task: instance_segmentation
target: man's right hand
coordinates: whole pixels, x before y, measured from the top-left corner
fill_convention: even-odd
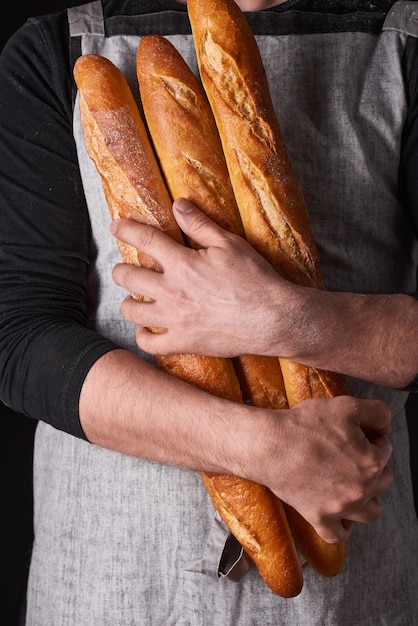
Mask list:
[[[268,455],[260,459],[258,467],[269,476],[262,479],[281,499],[295,508],[315,529],[322,538],[330,543],[347,541],[351,533],[352,522],[372,523],[380,516],[381,508],[378,497],[392,486],[393,476],[387,465],[392,449],[388,436],[390,429],[390,413],[386,404],[377,400],[364,400],[346,396],[330,399],[316,399],[303,402],[292,409],[279,412],[275,417],[277,421],[269,435],[270,447]]]

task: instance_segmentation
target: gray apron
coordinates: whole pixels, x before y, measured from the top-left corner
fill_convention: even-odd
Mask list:
[[[383,515],[372,525],[355,524],[342,573],[332,579],[321,578],[304,563],[304,587],[298,598],[282,599],[266,588],[255,567],[249,568],[238,559],[238,575],[218,569],[228,534],[215,512],[198,473],[149,462],[105,450],[40,423],[37,430],[35,452],[35,537],[28,592],[27,626],[304,626],[418,626],[418,531],[412,496],[403,392],[349,380],[353,394],[386,399],[393,411],[393,454],[394,488],[382,497]],[[410,23],[410,3],[400,3],[380,36],[353,32],[305,35],[257,36],[282,128],[310,209],[327,288],[361,292],[410,292],[415,289],[418,250],[397,197],[397,166],[406,108],[402,70],[400,61]],[[76,100],[74,112],[74,133],[92,228],[91,311],[90,326],[136,353],[133,327],[120,317],[119,306],[125,294],[111,280],[111,270],[120,256],[109,230],[110,218],[99,177],[85,151]],[[81,53],[98,53],[111,59],[126,75],[136,98],[135,55],[140,36],[121,33],[106,36],[100,1],[69,10],[70,35],[81,40]],[[196,73],[196,62],[190,34],[168,36]]]

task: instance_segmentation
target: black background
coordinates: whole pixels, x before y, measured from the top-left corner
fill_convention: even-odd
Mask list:
[[[0,625],[5,626],[17,626],[22,624],[19,608],[24,594],[33,536],[32,523],[32,458],[33,438],[36,426],[35,421],[13,412],[0,403],[0,415],[1,419],[0,468],[1,545],[0,550]],[[58,11],[74,5],[82,4],[83,0],[76,1],[66,0],[31,0],[30,4],[24,8],[20,2],[15,10],[9,5],[0,22],[0,47],[28,17]]]
[[[4,626],[20,626],[19,607],[24,593],[33,535],[32,524],[32,448],[36,422],[11,411],[0,403],[1,428],[0,459],[1,533],[0,568],[0,623]],[[8,6],[7,16],[3,15],[0,28],[0,47],[28,17],[53,12],[82,3],[82,1],[58,0],[32,0],[29,7],[22,11],[22,4],[14,11]],[[418,504],[418,393],[408,400],[408,416],[411,438],[411,462],[414,478],[414,493]]]

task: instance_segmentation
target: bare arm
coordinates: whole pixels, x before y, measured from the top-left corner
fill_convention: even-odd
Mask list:
[[[182,201],[174,205],[187,210],[175,212],[180,227],[204,248],[198,251],[181,248],[153,229],[125,222],[117,224],[117,236],[151,253],[164,268],[163,274],[121,266],[115,267],[114,278],[118,283],[131,291],[145,293],[156,300],[151,304],[139,304],[127,298],[122,307],[122,313],[139,327],[137,340],[140,347],[155,354],[190,352],[223,356],[235,356],[245,353],[281,356],[303,363],[390,386],[402,388],[414,378],[418,371],[418,302],[409,295],[366,295],[321,291],[292,285],[280,277],[271,266],[241,239],[222,230],[189,203]],[[151,325],[169,328],[165,335],[151,335],[143,328]]]
[[[316,529],[323,538],[329,541],[347,541],[351,527],[341,520],[371,522],[381,514],[377,497],[391,486],[392,476],[386,465],[392,449],[386,435],[389,431],[390,418],[387,406],[381,402],[342,397],[329,400],[308,401],[291,410],[279,411],[258,409],[212,396],[157,370],[126,350],[115,350],[100,358],[90,371],[83,386],[80,401],[80,419],[87,437],[93,443],[128,454],[190,469],[239,475],[268,486],[283,500],[295,507]]]

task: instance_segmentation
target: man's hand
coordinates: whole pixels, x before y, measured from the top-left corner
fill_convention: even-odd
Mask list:
[[[304,518],[311,523],[322,538],[330,543],[347,541],[351,533],[353,522],[369,523],[375,521],[381,515],[381,506],[377,498],[391,487],[393,480],[392,472],[386,467],[392,451],[388,437],[390,426],[390,413],[386,404],[376,400],[362,400],[346,396],[331,399],[315,399],[301,403],[292,409],[279,412],[276,425],[282,441],[286,441],[286,454],[281,453],[275,464],[272,460],[274,453],[266,454],[263,470],[271,474],[265,482],[281,499],[297,509]],[[272,447],[279,439],[272,436],[271,441]]]
[[[252,354],[284,357],[303,364],[402,389],[413,380],[418,371],[418,301],[405,294],[365,294],[333,292],[294,285],[281,277],[263,257],[241,238],[222,229],[189,202],[181,198],[174,203],[174,212],[180,228],[202,248],[197,251],[176,243],[154,228],[126,220],[112,224],[113,233],[120,239],[142,250],[155,259],[162,268],[161,273],[128,265],[117,265],[114,270],[114,280],[129,291],[151,297],[153,302],[141,303],[129,298],[122,303],[121,311],[124,316],[138,326],[137,341],[139,347],[153,354],[193,353],[229,357]],[[159,335],[148,332],[149,327],[167,328],[167,332]]]
[[[132,293],[138,293],[152,298],[154,302],[138,302],[129,296],[122,304],[121,311],[124,316],[138,326],[137,341],[139,347],[153,354],[193,353],[229,357],[249,352],[249,337],[251,337],[251,354],[262,354],[268,350],[268,329],[277,325],[277,296],[272,289],[273,283],[283,288],[281,311],[289,310],[291,286],[279,276],[265,259],[261,256],[243,239],[222,229],[189,202],[181,200],[174,203],[175,214],[180,226],[201,248],[197,250],[181,246],[155,228],[127,220],[121,220],[113,225],[112,230],[116,237],[149,254],[162,267],[162,272],[120,264],[115,267],[113,275],[114,281]],[[147,332],[148,327],[167,328],[167,333],[157,335]],[[292,320],[290,310],[287,319]]]
[[[364,400],[343,396],[337,398],[308,400],[291,409],[279,410],[257,408],[241,403],[229,401],[203,391],[159,370],[128,351],[120,349],[108,352],[95,363],[85,379],[80,398],[80,417],[82,426],[88,440],[98,445],[134,456],[194,470],[236,475],[268,486],[276,495],[299,511],[324,539],[330,542],[346,541],[350,535],[352,522],[373,522],[380,514],[379,495],[391,487],[393,474],[386,468],[392,447],[387,437],[390,429],[390,413],[386,404],[376,400]]]

